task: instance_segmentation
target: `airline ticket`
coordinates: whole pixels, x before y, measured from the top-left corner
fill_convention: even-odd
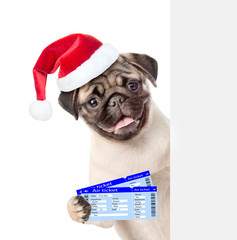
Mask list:
[[[126,178],[121,178],[109,181],[95,185],[86,188],[78,189],[77,191],[78,196],[82,191],[83,190],[94,188],[101,188],[120,187],[129,187],[148,186],[152,186],[152,182],[151,178],[150,173],[149,171],[145,171],[143,172],[127,176]]]
[[[136,187],[132,188],[128,187],[110,188],[94,188],[82,190],[81,195],[92,205],[92,210],[88,221],[114,220],[147,219],[157,219],[157,187],[153,186],[154,187]]]

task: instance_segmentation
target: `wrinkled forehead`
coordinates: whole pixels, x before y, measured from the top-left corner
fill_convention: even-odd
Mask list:
[[[122,87],[127,79],[140,79],[142,78],[142,74],[132,66],[128,64],[124,65],[120,64],[116,64],[110,68],[98,77],[94,79],[82,87],[80,89],[79,100],[80,102],[84,102],[90,94],[96,93],[100,95],[103,95],[106,90],[111,89],[118,87]]]

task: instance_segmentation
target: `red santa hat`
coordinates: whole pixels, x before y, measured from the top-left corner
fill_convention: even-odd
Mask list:
[[[117,59],[119,54],[117,50],[109,44],[103,44],[98,40],[92,36],[83,34],[72,34],[52,43],[43,50],[33,69],[33,73],[37,100],[30,105],[30,112],[33,117],[38,120],[48,120],[52,114],[52,108],[50,104],[46,99],[46,86],[47,74],[53,74],[60,66],[57,83],[60,90],[64,92],[68,92],[78,88],[89,82],[89,81],[98,76],[111,66]]]

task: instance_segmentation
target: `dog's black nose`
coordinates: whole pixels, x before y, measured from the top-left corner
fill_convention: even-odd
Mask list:
[[[120,95],[116,95],[112,97],[111,97],[108,104],[109,106],[114,107],[121,106],[121,104],[125,101],[125,97]]]

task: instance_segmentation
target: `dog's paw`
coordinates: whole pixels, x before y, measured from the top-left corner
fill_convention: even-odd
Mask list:
[[[67,209],[68,207],[68,212],[70,216],[72,219],[73,220],[77,222],[81,222],[83,223],[87,221],[88,221],[91,211],[91,206],[82,196],[78,195],[71,198],[68,202]]]

